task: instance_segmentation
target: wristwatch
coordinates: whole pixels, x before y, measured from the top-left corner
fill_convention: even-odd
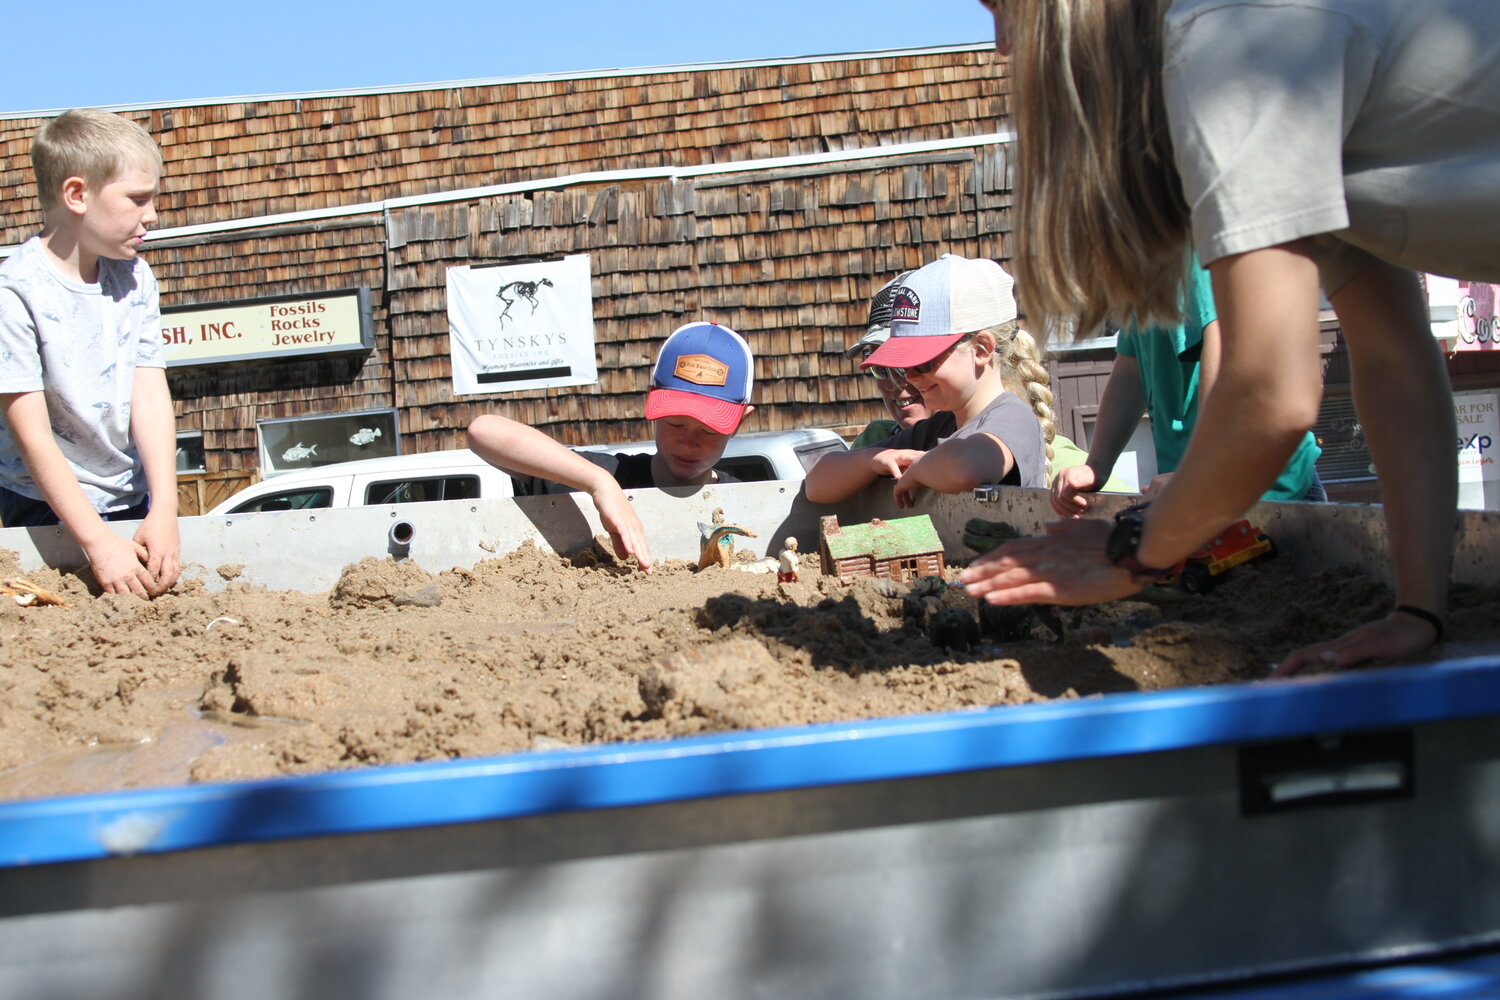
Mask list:
[[[1106,553],[1110,562],[1127,570],[1137,584],[1147,584],[1155,582],[1171,574],[1172,569],[1149,567],[1140,562],[1136,555],[1144,529],[1144,510],[1147,504],[1140,504],[1124,509],[1115,515],[1114,525],[1106,544]]]

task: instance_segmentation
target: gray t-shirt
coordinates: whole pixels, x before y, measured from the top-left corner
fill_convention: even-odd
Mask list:
[[[103,514],[126,509],[144,500],[148,484],[130,433],[131,402],[136,367],[165,368],[156,280],[144,260],[99,259],[99,283],[89,284],[64,278],[51,264],[38,238],[33,237],[0,265],[0,393],[44,392],[54,437],[92,505]],[[4,418],[0,415],[0,486],[36,500],[42,496],[19,454]]]
[[[1015,463],[1010,473],[1001,479],[997,468],[995,481],[1002,484],[1044,488],[1048,485],[1046,447],[1040,423],[1029,405],[1012,393],[1002,392],[977,416],[961,427],[956,427],[956,416],[951,411],[940,411],[908,428],[904,428],[877,446],[886,449],[911,449],[928,451],[949,438],[959,439],[982,433],[990,434],[1000,439],[1011,452]]]
[[[1205,265],[1218,258],[1314,236],[1325,291],[1332,294],[1369,264],[1371,255],[1414,270],[1479,280],[1500,281],[1500,241],[1495,234],[1500,205],[1500,74],[1497,70],[1500,2],[1481,0],[1173,0],[1165,21],[1164,92],[1176,158],[1192,217],[1195,243]]]

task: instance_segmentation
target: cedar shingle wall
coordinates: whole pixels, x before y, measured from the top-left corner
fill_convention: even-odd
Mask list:
[[[863,328],[869,296],[890,276],[948,251],[973,256],[1007,253],[1003,147],[933,163],[791,177],[677,183],[659,181],[500,198],[477,205],[422,206],[392,213],[389,300],[395,376],[403,430],[413,450],[463,446],[461,430],[474,415],[496,409],[576,444],[650,437],[640,415],[652,358],[662,338],[681,323],[704,317],[727,324],[745,336],[757,358],[757,408],[745,430],[860,426],[881,410],[874,384],[841,355]],[[452,397],[443,288],[447,266],[585,252],[591,255],[600,380],[596,385],[531,393]],[[516,226],[486,224],[495,219],[517,220]],[[480,220],[477,234],[467,228],[471,218]],[[982,189],[988,175],[996,190]]]
[[[329,207],[595,170],[722,163],[972,135],[993,131],[1004,109],[994,56],[986,50],[833,61],[459,87],[418,92],[290,98],[123,113],[146,126],[163,148],[166,164],[160,228]],[[29,138],[44,119],[0,120],[0,245],[19,243],[40,224],[29,163]]]
[[[659,341],[679,324],[701,317],[723,322],[745,335],[757,357],[757,407],[746,430],[820,426],[854,430],[883,411],[874,384],[841,355],[862,330],[869,296],[887,277],[949,251],[971,256],[1009,257],[1008,148],[987,146],[911,156],[672,180],[629,180],[398,208],[372,215],[151,243],[147,253],[169,306],[370,286],[377,348],[367,356],[223,365],[170,372],[180,429],[202,429],[209,473],[256,467],[256,420],[396,407],[404,451],[462,447],[468,421],[494,409],[541,427],[570,444],[650,437],[640,413],[651,361]],[[167,228],[603,170],[729,162],[978,135],[998,131],[1004,88],[989,52],[948,52],[818,63],[151,110],[137,115],[163,143],[167,166],[159,227]],[[600,378],[594,386],[485,396],[453,397],[444,286],[447,267],[561,256],[590,253]],[[0,121],[0,244],[20,243],[39,223],[25,150],[38,121]]]
[[[256,420],[391,407],[390,338],[376,336],[376,349],[368,355],[331,355],[298,360],[230,364],[169,370],[169,382],[176,407],[178,431],[202,430],[208,473],[258,468]],[[378,290],[383,281],[383,236],[378,226],[364,226],[270,238],[249,233],[210,243],[157,247],[148,256],[163,289],[191,288],[195,305],[282,294],[315,294],[367,285]],[[386,327],[383,295],[373,294],[374,328]],[[163,303],[170,306],[178,296],[164,294]]]

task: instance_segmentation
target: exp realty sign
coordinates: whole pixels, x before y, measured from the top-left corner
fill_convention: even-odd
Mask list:
[[[163,308],[162,329],[168,367],[211,364],[273,358],[291,358],[374,349],[369,290],[365,287],[319,295],[274,297],[203,306]]]
[[[1500,442],[1500,395],[1492,390],[1453,393],[1454,410],[1457,429],[1457,447],[1459,479],[1459,507],[1466,509],[1500,509],[1500,496],[1496,492],[1496,483],[1500,478],[1500,471],[1496,465],[1497,446]]]

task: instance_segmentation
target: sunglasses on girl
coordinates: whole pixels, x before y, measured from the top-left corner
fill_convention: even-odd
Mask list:
[[[928,362],[903,368],[872,365],[865,369],[878,381],[893,385],[908,381],[910,376],[920,376],[928,374],[941,366],[951,352],[959,345],[955,343]]]

